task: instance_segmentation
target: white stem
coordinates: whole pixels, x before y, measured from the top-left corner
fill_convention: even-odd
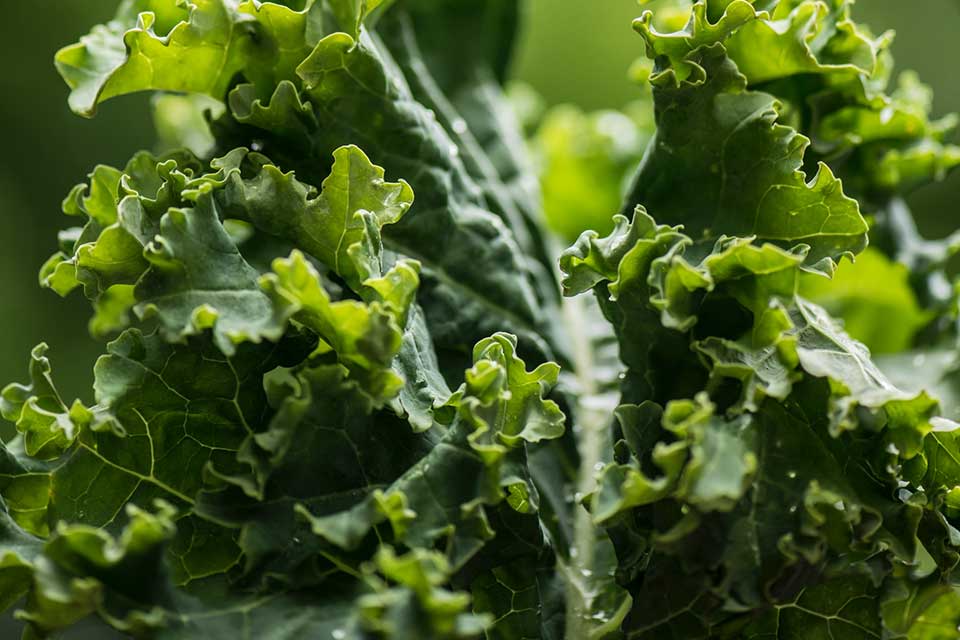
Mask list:
[[[583,301],[579,298],[565,298],[563,304],[563,316],[571,339],[579,393],[577,410],[578,446],[581,459],[577,489],[578,498],[592,492],[595,488],[596,465],[601,462],[606,430],[610,414],[609,407],[598,401],[598,389],[595,379],[595,361]],[[599,623],[590,619],[590,607],[593,595],[585,579],[592,571],[594,559],[595,528],[588,512],[578,504],[574,506],[574,538],[568,575],[566,623],[566,635],[570,638],[591,638],[593,628]]]

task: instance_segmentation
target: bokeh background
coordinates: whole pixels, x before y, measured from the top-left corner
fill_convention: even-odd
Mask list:
[[[55,249],[56,230],[69,225],[60,212],[61,198],[99,162],[122,166],[135,150],[151,147],[154,138],[146,96],[125,97],[105,104],[94,121],[72,115],[66,105],[67,90],[52,67],[55,49],[74,41],[92,25],[109,19],[119,0],[36,0],[20,2],[6,1],[0,27],[0,225],[0,384],[24,378],[30,349],[40,341],[49,342],[57,379],[66,397],[91,401],[92,364],[103,348],[86,335],[87,303],[78,292],[65,300],[37,286],[37,270]],[[531,85],[549,105],[571,103],[586,109],[620,107],[638,96],[639,89],[627,79],[627,68],[642,52],[642,40],[630,29],[631,20],[640,13],[636,0],[529,0],[528,20],[514,71],[515,77]],[[935,89],[937,115],[960,110],[960,84],[955,63],[960,57],[960,3],[956,0],[862,0],[855,12],[878,32],[893,28],[897,33],[894,50],[899,69],[913,68]],[[921,189],[910,197],[926,234],[938,238],[959,226],[955,213],[960,181],[960,172],[944,182]],[[9,625],[0,621],[0,638],[14,637]]]

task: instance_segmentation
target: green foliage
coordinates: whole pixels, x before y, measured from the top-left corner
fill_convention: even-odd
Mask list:
[[[561,106],[550,110],[538,126],[531,148],[539,162],[544,202],[543,211],[547,226],[568,241],[574,241],[583,230],[592,229],[602,233],[610,232],[613,225],[610,212],[619,209],[629,179],[635,171],[653,132],[652,111],[648,99],[631,104],[622,112],[608,110],[585,114],[573,106]]]
[[[960,242],[920,238],[903,196],[960,163],[948,139],[954,119],[932,120],[930,92],[909,72],[891,89],[890,39],[852,21],[850,0],[708,0],[655,4],[634,23],[649,59],[632,72],[650,91],[623,113],[553,109],[538,124],[512,110],[503,90],[521,10],[513,0],[124,0],[114,20],[56,54],[73,110],[88,117],[108,98],[152,90],[161,151],[137,153],[122,169],[98,165],[62,204],[77,226],[64,230],[39,282],[60,295],[83,294],[92,305],[91,334],[108,342],[94,370],[92,405],[61,397],[44,344],[32,351],[28,381],[2,390],[0,412],[17,430],[0,448],[0,600],[25,623],[25,638],[50,637],[92,618],[131,638],[397,639],[834,638],[956,639],[960,615],[960,424],[955,293],[944,267]],[[548,228],[575,243],[559,256]]]
[[[956,149],[943,141],[953,122],[930,120],[930,95],[909,72],[889,95],[890,35],[875,38],[850,20],[850,2],[736,2],[692,2],[685,27],[658,32],[651,12],[635,22],[650,57],[656,130],[613,231],[605,237],[588,230],[561,258],[566,295],[592,290],[618,337],[624,370],[613,460],[599,472],[597,489],[584,500],[596,523],[606,528],[618,554],[617,578],[634,600],[621,628],[628,638],[959,638],[954,569],[956,529],[950,497],[955,486],[956,418],[954,297],[943,269],[956,240],[932,242],[920,238],[900,195],[956,165]],[[899,353],[881,361],[899,388],[827,312],[804,297],[809,295],[843,317],[849,330],[881,351]],[[877,247],[848,262],[872,240]]]

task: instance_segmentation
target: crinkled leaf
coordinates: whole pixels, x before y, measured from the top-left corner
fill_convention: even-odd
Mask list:
[[[70,105],[77,114],[92,116],[100,102],[119,95],[146,90],[161,90],[202,93],[221,99],[237,73],[266,88],[281,80],[293,78],[293,71],[323,33],[321,13],[323,4],[309,1],[298,11],[276,3],[255,1],[193,0],[184,3],[177,0],[126,0],[112,22],[97,27],[77,43],[61,50],[56,57],[57,69],[71,88]]]
[[[720,45],[694,51],[695,71],[677,86],[663,79],[655,81],[654,95],[657,117],[657,133],[635,179],[627,201],[629,207],[640,204],[657,213],[664,222],[683,225],[692,238],[725,236],[754,236],[789,248],[802,243],[809,246],[808,264],[815,269],[830,273],[841,256],[853,256],[865,247],[867,227],[856,202],[846,196],[829,167],[821,163],[815,176],[808,177],[801,169],[809,139],[779,122],[776,100],[768,94],[746,90],[747,81]],[[677,187],[676,177],[697,185],[696,189]]]

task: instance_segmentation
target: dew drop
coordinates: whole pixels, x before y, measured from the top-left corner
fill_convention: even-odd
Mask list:
[[[342,629],[334,629],[331,635],[334,640],[343,640],[346,636],[346,632]]]
[[[791,479],[793,479],[797,478],[797,472],[793,470],[791,470],[787,472],[787,477]]]
[[[604,466],[605,466],[603,462],[597,462],[594,466],[594,471],[598,472],[603,470]]]
[[[453,121],[451,126],[454,132],[458,134],[462,134],[466,132],[468,127],[466,122],[463,118],[458,118]]]

